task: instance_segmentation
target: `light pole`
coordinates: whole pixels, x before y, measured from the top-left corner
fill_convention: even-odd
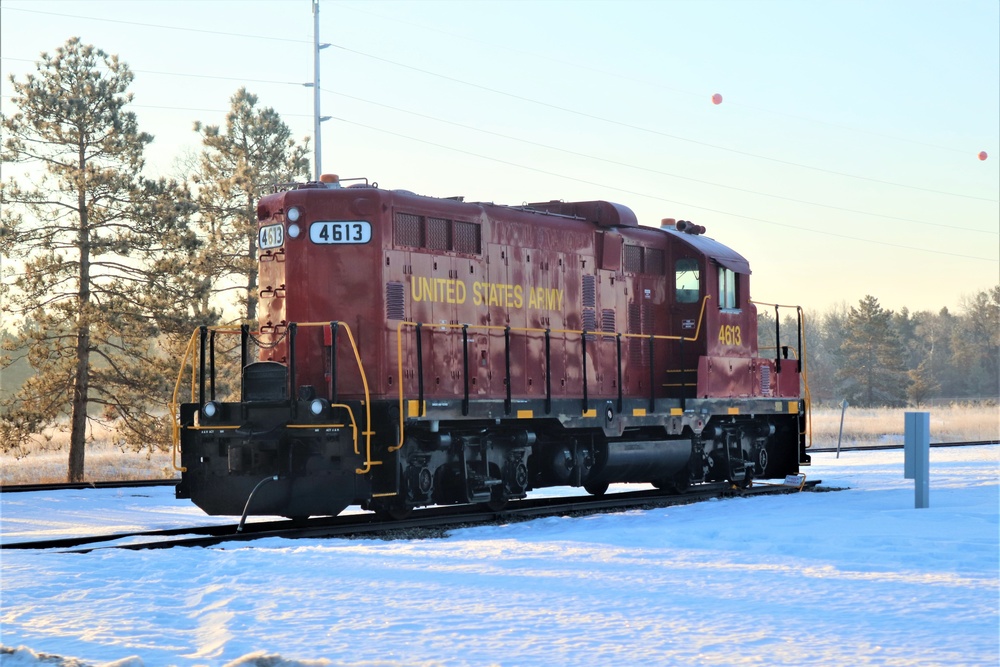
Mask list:
[[[315,149],[314,170],[314,179],[318,182],[322,173],[321,156],[321,123],[331,117],[320,116],[320,50],[329,47],[328,43],[321,44],[319,40],[319,0],[312,0],[312,4],[314,20],[314,80],[310,83],[302,84],[307,87],[312,87],[314,92],[314,145]]]

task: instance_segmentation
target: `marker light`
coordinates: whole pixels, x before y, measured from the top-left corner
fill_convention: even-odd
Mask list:
[[[296,207],[290,207],[286,213],[286,219],[291,222],[295,222],[299,220],[301,216],[301,210]]]
[[[287,231],[288,235],[292,238],[298,238],[301,232],[299,225],[293,223],[293,224],[288,225]]]
[[[327,409],[328,405],[327,401],[321,398],[316,398],[310,402],[310,411],[313,415],[318,416],[322,415]]]

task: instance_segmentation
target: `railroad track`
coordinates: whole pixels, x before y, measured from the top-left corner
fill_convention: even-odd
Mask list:
[[[105,489],[168,486],[176,486],[181,479],[171,479],[129,480],[69,483],[35,484],[0,485],[0,493],[70,490],[87,489]]]
[[[955,442],[930,442],[930,448],[938,448],[977,446],[995,445],[1000,444],[1000,440],[983,440],[981,441]],[[875,445],[853,446],[840,446],[839,451],[843,452],[850,451],[900,450],[905,447],[901,445]],[[834,452],[838,451],[837,447],[812,447],[807,451],[815,453]]]
[[[740,490],[725,483],[715,483],[700,486],[681,494],[668,494],[658,491],[626,492],[599,497],[587,496],[560,498],[527,499],[513,502],[503,510],[495,511],[476,505],[428,508],[416,511],[406,520],[384,521],[370,513],[316,518],[306,522],[274,521],[245,524],[242,532],[237,532],[237,525],[202,526],[8,543],[0,544],[0,549],[55,549],[73,553],[86,553],[98,549],[117,549],[138,550],[183,547],[209,547],[228,542],[243,542],[272,537],[279,537],[291,539],[366,536],[417,535],[433,535],[447,529],[499,522],[506,522],[551,516],[580,515],[627,509],[662,507],[694,503],[710,499],[742,497],[798,492],[798,486],[762,485]],[[149,540],[117,545],[101,545],[101,543],[137,538]],[[820,480],[806,482],[803,490],[815,490]]]
[[[153,480],[136,480],[74,483],[1,485],[0,493],[32,492],[86,489],[90,488],[99,489],[109,489],[166,486],[175,486],[179,483],[180,479],[157,479]],[[963,442],[944,442],[930,443],[931,448],[944,447],[956,447],[994,445],[1000,444],[1000,440],[982,440]],[[844,446],[840,447],[840,452],[853,451],[892,450],[902,449],[903,445],[869,445],[865,446]],[[812,447],[807,451],[816,453],[837,452],[837,447]]]

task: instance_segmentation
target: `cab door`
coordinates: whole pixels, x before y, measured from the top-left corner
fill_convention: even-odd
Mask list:
[[[672,342],[671,363],[664,383],[667,396],[674,398],[695,397],[699,358],[705,354],[706,327],[704,322],[699,323],[706,286],[704,258],[693,254],[679,253],[672,258],[672,267],[668,267],[668,279],[672,284],[671,335],[686,339]]]

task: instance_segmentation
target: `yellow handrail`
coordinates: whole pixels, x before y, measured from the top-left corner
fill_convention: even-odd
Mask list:
[[[171,417],[172,463],[174,470],[186,473],[186,468],[177,464],[177,455],[180,444],[180,427],[178,410],[179,410],[178,396],[185,366],[195,344],[199,330],[196,329],[191,335],[182,360],[171,401],[168,405],[168,411]],[[192,358],[192,397],[194,396],[195,384],[194,362]]]
[[[356,474],[364,474],[370,471],[373,465],[381,464],[381,461],[373,461],[371,455],[371,436],[375,434],[371,429],[371,408],[370,391],[361,357],[350,327],[346,322],[308,322],[295,324],[302,327],[319,326],[329,326],[334,323],[345,328],[359,369],[363,385],[367,427],[363,434],[366,438],[366,450],[364,467],[356,469]],[[176,459],[180,444],[180,426],[178,414],[179,405],[178,396],[186,364],[190,357],[192,370],[191,393],[191,402],[196,394],[197,381],[195,365],[195,360],[192,354],[200,329],[194,331],[188,343],[180,368],[173,395],[173,400],[168,406],[172,422],[173,465],[175,470],[185,472],[186,468],[177,466]],[[352,409],[347,404],[334,404],[330,406],[346,409],[350,418],[352,427],[355,453],[360,455],[358,443],[358,429]],[[208,331],[227,334],[236,334],[241,333],[240,329],[221,327],[208,327]],[[336,354],[335,350],[331,353]]]
[[[806,435],[808,439],[807,449],[812,447],[811,400],[811,394],[808,379],[807,358],[808,360],[807,350],[806,321],[804,311],[801,306],[794,305],[787,305],[750,300],[751,303],[777,308],[795,308],[801,324],[802,334],[802,369],[801,376],[803,384],[803,390],[807,423],[805,432],[800,432],[801,435]],[[797,354],[793,348],[789,348],[793,352],[798,360]],[[778,350],[778,344],[781,341],[776,341],[775,349]]]
[[[699,337],[707,301],[711,296],[707,295],[703,298],[695,333],[693,337],[619,333],[562,329],[544,329],[525,327],[511,327],[495,325],[478,325],[434,323],[418,323],[402,321],[397,325],[397,353],[399,388],[399,440],[397,444],[388,448],[389,453],[396,451],[403,447],[405,439],[405,406],[403,380],[402,330],[404,326],[416,327],[425,326],[433,328],[456,329],[495,330],[528,333],[548,333],[602,336],[649,339],[660,340],[693,341]]]

